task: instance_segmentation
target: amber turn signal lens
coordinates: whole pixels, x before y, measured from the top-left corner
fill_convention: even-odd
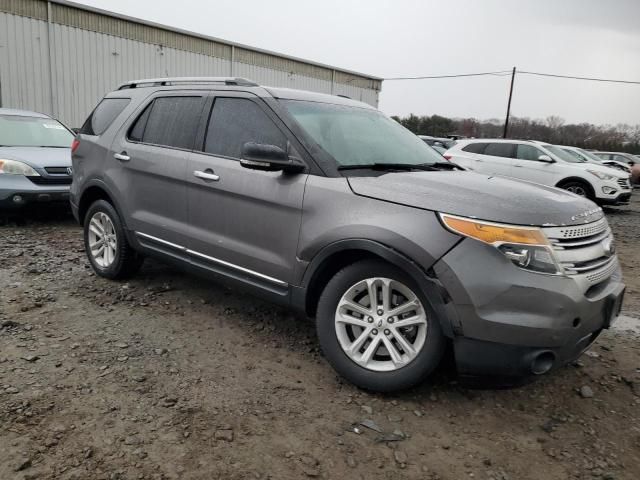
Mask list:
[[[470,237],[492,245],[505,243],[548,246],[548,241],[540,230],[536,228],[521,227],[517,227],[506,225],[495,224],[484,222],[442,214],[441,218],[445,225],[452,231],[464,236]]]

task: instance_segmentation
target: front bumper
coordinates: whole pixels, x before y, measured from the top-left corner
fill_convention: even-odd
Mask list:
[[[625,289],[617,261],[612,275],[598,284],[591,284],[583,278],[536,274],[517,268],[496,249],[467,238],[436,264],[433,269],[450,297],[447,308],[455,333],[453,340],[454,353],[459,374],[475,376],[519,377],[545,373],[574,360],[594,341],[602,330],[609,327],[619,313]]]
[[[602,181],[595,186],[595,197],[596,202],[602,205],[619,205],[628,204],[630,200],[632,192],[631,182],[626,183],[624,186],[616,182],[608,181]]]
[[[38,185],[32,182],[27,177],[16,175],[2,175],[0,178],[0,209],[18,209],[32,204],[58,202],[68,202],[70,185]]]

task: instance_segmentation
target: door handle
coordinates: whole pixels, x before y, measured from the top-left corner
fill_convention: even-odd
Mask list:
[[[126,152],[121,152],[123,153],[115,153],[114,156],[115,159],[122,162],[127,162],[131,160],[131,157],[126,154]]]
[[[214,173],[212,169],[208,169],[204,171],[194,171],[194,176],[205,180],[214,181],[219,181],[220,177]]]
[[[523,166],[519,164],[514,164],[514,167],[521,168],[523,168]]]

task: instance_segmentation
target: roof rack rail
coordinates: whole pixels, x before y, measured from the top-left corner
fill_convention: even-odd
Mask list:
[[[252,81],[244,78],[236,77],[169,77],[165,78],[143,79],[125,82],[118,86],[117,90],[161,86],[186,85],[195,85],[218,84],[254,87],[259,85]]]

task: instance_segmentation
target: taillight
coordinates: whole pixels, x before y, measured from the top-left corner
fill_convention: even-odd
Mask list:
[[[80,144],[80,141],[76,138],[74,138],[71,145],[71,152],[74,153],[76,151]]]
[[[445,155],[442,156],[448,161],[451,161],[452,157],[452,155],[445,154]]]

